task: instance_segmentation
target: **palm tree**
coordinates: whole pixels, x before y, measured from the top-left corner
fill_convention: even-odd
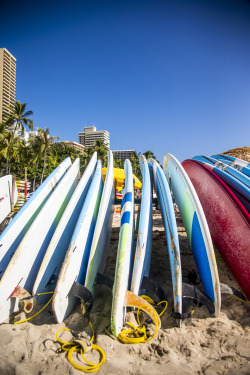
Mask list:
[[[72,162],[74,162],[74,160],[80,156],[80,151],[76,150],[74,147],[70,147],[66,145],[63,145],[67,154],[71,159]]]
[[[40,139],[41,145],[41,155],[43,155],[43,160],[44,160],[43,164],[43,168],[41,178],[41,184],[43,181],[47,156],[54,155],[56,154],[56,152],[53,148],[52,145],[55,140],[59,139],[59,137],[51,136],[50,138],[49,134],[49,130],[48,127],[45,129],[38,128],[38,135],[34,138],[39,139]]]
[[[4,146],[3,148],[3,146],[5,142],[4,139],[6,135],[7,131],[6,130],[6,123],[4,122],[0,122],[0,177],[1,175],[2,167],[2,163],[5,158],[4,159],[3,151]]]
[[[22,173],[23,167],[24,167],[31,164],[33,160],[33,157],[30,146],[26,144],[27,143],[23,140],[20,140],[18,146],[16,154],[17,155],[17,159],[19,163],[20,171],[20,181],[22,178]]]
[[[31,152],[32,156],[31,160],[32,160],[35,166],[35,172],[33,180],[33,185],[32,190],[35,191],[36,185],[36,179],[38,168],[39,162],[42,158],[42,141],[39,135],[35,136],[37,137],[33,137],[29,139],[29,145]]]
[[[159,165],[160,163],[159,161],[155,155],[151,150],[148,150],[144,152],[143,155],[144,155],[146,159],[150,159],[151,158],[157,161]]]
[[[98,158],[102,161],[103,165],[103,167],[107,166],[108,154],[108,149],[103,140],[101,139],[97,139],[95,143],[95,147],[94,150],[98,152],[97,153]]]
[[[7,117],[6,121],[6,125],[12,125],[16,123],[14,134],[17,128],[21,128],[23,134],[24,130],[24,126],[26,126],[31,130],[33,130],[33,120],[28,118],[29,116],[33,115],[33,111],[29,110],[30,111],[26,111],[26,109],[27,103],[22,103],[21,104],[19,100],[14,103],[14,107],[10,106],[9,105],[10,110],[10,114],[5,113],[3,114],[3,118]]]
[[[132,167],[133,172],[136,176],[137,177],[140,179],[142,178],[139,162],[139,157],[140,153],[137,154],[135,151],[131,156],[130,159]]]
[[[148,150],[143,153],[143,154],[147,160],[148,159],[151,158],[156,160],[156,156],[154,154],[151,150]]]
[[[6,174],[10,173],[11,165],[11,159],[15,158],[16,157],[19,140],[19,137],[17,137],[11,132],[7,131],[0,140],[0,152],[2,156],[6,159]]]
[[[93,147],[88,147],[85,151],[87,160],[87,164],[88,164],[95,150]]]

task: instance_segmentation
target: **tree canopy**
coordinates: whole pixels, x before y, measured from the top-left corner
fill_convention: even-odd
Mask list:
[[[56,142],[59,138],[54,136],[50,136],[48,127],[44,128],[37,128],[37,135],[30,137],[28,142],[24,141],[12,131],[9,130],[9,125],[16,124],[15,129],[20,128],[23,130],[27,127],[33,130],[33,121],[29,118],[34,112],[26,110],[26,103],[22,104],[18,100],[13,107],[11,113],[4,122],[0,122],[0,175],[11,173],[18,179],[24,179],[24,167],[27,168],[27,179],[32,182],[33,190],[35,190],[42,182],[54,169],[58,165],[67,157],[69,156],[73,162],[76,158],[80,157],[80,172],[83,173],[90,159],[96,150],[98,159],[100,159],[103,167],[107,167],[108,155],[108,150],[102,139],[97,140],[94,147],[90,147],[81,152],[61,142]],[[130,159],[132,165],[133,173],[140,179],[142,178],[139,163],[139,157],[141,153],[134,152]],[[117,159],[114,155],[114,166],[118,168],[123,168],[124,161]],[[147,158],[156,158],[154,154],[151,150],[147,150],[142,154]]]

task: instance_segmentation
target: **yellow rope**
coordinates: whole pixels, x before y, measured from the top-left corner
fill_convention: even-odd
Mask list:
[[[248,300],[244,300],[234,295],[233,295],[235,299],[236,299],[242,302],[246,303],[250,303],[250,301]]]
[[[142,305],[138,308],[137,313],[137,319],[139,326],[137,327],[132,324],[128,322],[125,324],[129,325],[135,329],[130,329],[121,331],[118,336],[118,339],[124,343],[133,344],[142,343],[146,343],[152,340],[156,335],[158,331],[159,327],[159,325],[157,315],[153,307],[151,307],[147,305]],[[155,322],[156,326],[154,334],[150,337],[149,336],[149,332],[144,325],[142,326],[141,327],[139,316],[139,312],[141,309],[142,311],[144,306],[146,307],[150,307],[152,310],[153,314],[155,317]],[[134,337],[131,337],[127,335],[134,335]]]
[[[62,345],[62,350],[67,351],[68,353],[68,359],[72,366],[77,369],[84,372],[89,373],[95,372],[99,370],[102,365],[106,360],[106,356],[104,351],[98,346],[94,344],[91,345],[91,349],[95,350],[99,352],[101,356],[101,361],[97,364],[91,362],[87,360],[87,359],[84,355],[85,353],[81,345],[75,342],[65,342],[58,338],[58,336],[59,332],[64,331],[71,331],[71,330],[67,328],[63,328],[59,330],[58,330],[56,334],[56,338],[58,342]],[[73,361],[73,352],[80,353],[83,359],[88,365],[88,367],[84,366],[81,366],[77,364]],[[92,343],[94,338],[94,331],[91,322],[89,322],[90,326],[92,330],[92,338],[90,339],[90,343]]]
[[[53,298],[53,296],[52,296],[49,301],[45,304],[46,305],[42,307],[42,309],[37,312],[37,313],[30,317],[21,321],[14,322],[14,324],[20,324],[30,320],[39,314],[49,305]],[[41,293],[37,295],[40,295],[52,294],[55,292],[47,292],[45,293]]]

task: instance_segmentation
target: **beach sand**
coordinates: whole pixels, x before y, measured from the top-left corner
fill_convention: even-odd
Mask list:
[[[222,308],[220,316],[216,319],[210,316],[205,307],[195,308],[193,316],[182,322],[182,328],[176,328],[176,321],[171,317],[172,307],[171,281],[167,249],[163,225],[160,213],[154,210],[153,219],[153,239],[152,258],[150,276],[161,284],[167,292],[169,300],[168,308],[161,318],[162,326],[155,339],[145,344],[128,345],[113,339],[106,333],[109,329],[112,294],[110,289],[105,286],[97,286],[94,304],[90,317],[95,331],[95,343],[105,351],[107,358],[98,374],[128,374],[132,375],[157,374],[179,375],[200,374],[210,375],[217,374],[250,374],[250,305],[242,302],[229,295],[222,297]],[[56,324],[49,305],[41,314],[29,321],[18,325],[10,324],[0,325],[0,375],[55,374],[73,375],[81,373],[72,367],[68,361],[65,352],[61,353],[56,352],[61,347],[55,339],[56,332],[61,328],[67,327],[90,338],[91,330],[87,319],[82,315],[79,304],[66,321],[61,324]],[[181,257],[183,273],[183,280],[187,281],[188,273],[196,268],[185,230],[178,213],[177,221],[181,252]],[[110,279],[114,277],[115,266],[119,232],[120,217],[114,215],[112,235],[105,273]],[[216,251],[220,281],[240,289],[217,252]],[[99,356],[97,352],[87,353],[88,360],[95,362],[99,362]],[[63,333],[63,339],[70,339],[70,334]],[[23,312],[19,318],[25,318]]]

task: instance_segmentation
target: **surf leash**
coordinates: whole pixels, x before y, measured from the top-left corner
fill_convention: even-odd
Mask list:
[[[46,304],[36,313],[32,316],[20,321],[14,322],[14,324],[19,324],[23,323],[32,319],[36,316],[38,315],[49,305],[53,298],[53,295],[52,296]],[[54,292],[47,292],[45,293],[40,293],[34,296],[29,297],[31,298],[34,298],[35,296],[44,295],[50,294],[54,294]],[[22,300],[19,301],[22,302]]]
[[[91,322],[89,320],[89,324],[92,330],[92,336],[90,340],[88,340],[84,337],[79,336],[74,332],[68,328],[63,328],[57,331],[56,335],[56,339],[61,345],[61,351],[65,351],[68,352],[68,359],[71,365],[76,369],[86,373],[90,373],[97,372],[101,367],[106,360],[106,356],[104,350],[93,343],[94,337],[94,330]],[[101,359],[99,363],[97,364],[90,362],[84,355],[92,350],[96,350],[100,353]],[[74,338],[71,342],[66,342],[58,338],[58,334],[63,331],[70,331]],[[80,353],[87,366],[83,366],[79,365],[73,360],[73,356],[74,352]]]
[[[159,317],[165,312],[167,308],[168,302],[164,300],[158,303],[157,304],[154,300],[147,296],[143,295],[144,296],[139,296],[148,304],[143,304],[139,306],[138,305],[137,314],[138,327],[129,322],[125,322],[133,329],[126,329],[120,332],[117,338],[124,343],[129,344],[147,343],[153,339],[156,335],[158,331],[160,326],[160,322]],[[155,330],[153,334],[150,333],[150,331],[145,324],[141,324],[140,321],[139,315],[140,309],[148,314],[151,312],[150,316],[153,321],[155,325]],[[165,303],[165,307],[159,315],[157,313],[152,305],[158,306],[162,304]]]
[[[139,326],[136,327],[136,326],[129,322],[125,323],[133,328],[134,329],[128,329],[124,330],[119,333],[118,338],[121,341],[126,344],[131,344],[146,343],[152,340],[156,335],[158,331],[159,327],[158,319],[157,314],[153,307],[148,305],[140,305],[142,306],[138,307],[137,314],[137,319]],[[147,309],[151,309],[151,313],[153,313],[155,326],[156,326],[155,331],[152,336],[145,324],[141,325],[139,317],[139,312],[140,310],[144,311],[143,307],[147,307]],[[133,337],[130,336],[132,335]]]
[[[165,303],[165,307],[164,308],[161,312],[160,314],[159,312],[159,316],[162,316],[165,311],[166,311],[168,304],[167,300],[161,301],[158,303],[156,303],[153,299],[148,296],[144,295],[139,296],[149,303],[154,306],[158,306],[164,303]]]

